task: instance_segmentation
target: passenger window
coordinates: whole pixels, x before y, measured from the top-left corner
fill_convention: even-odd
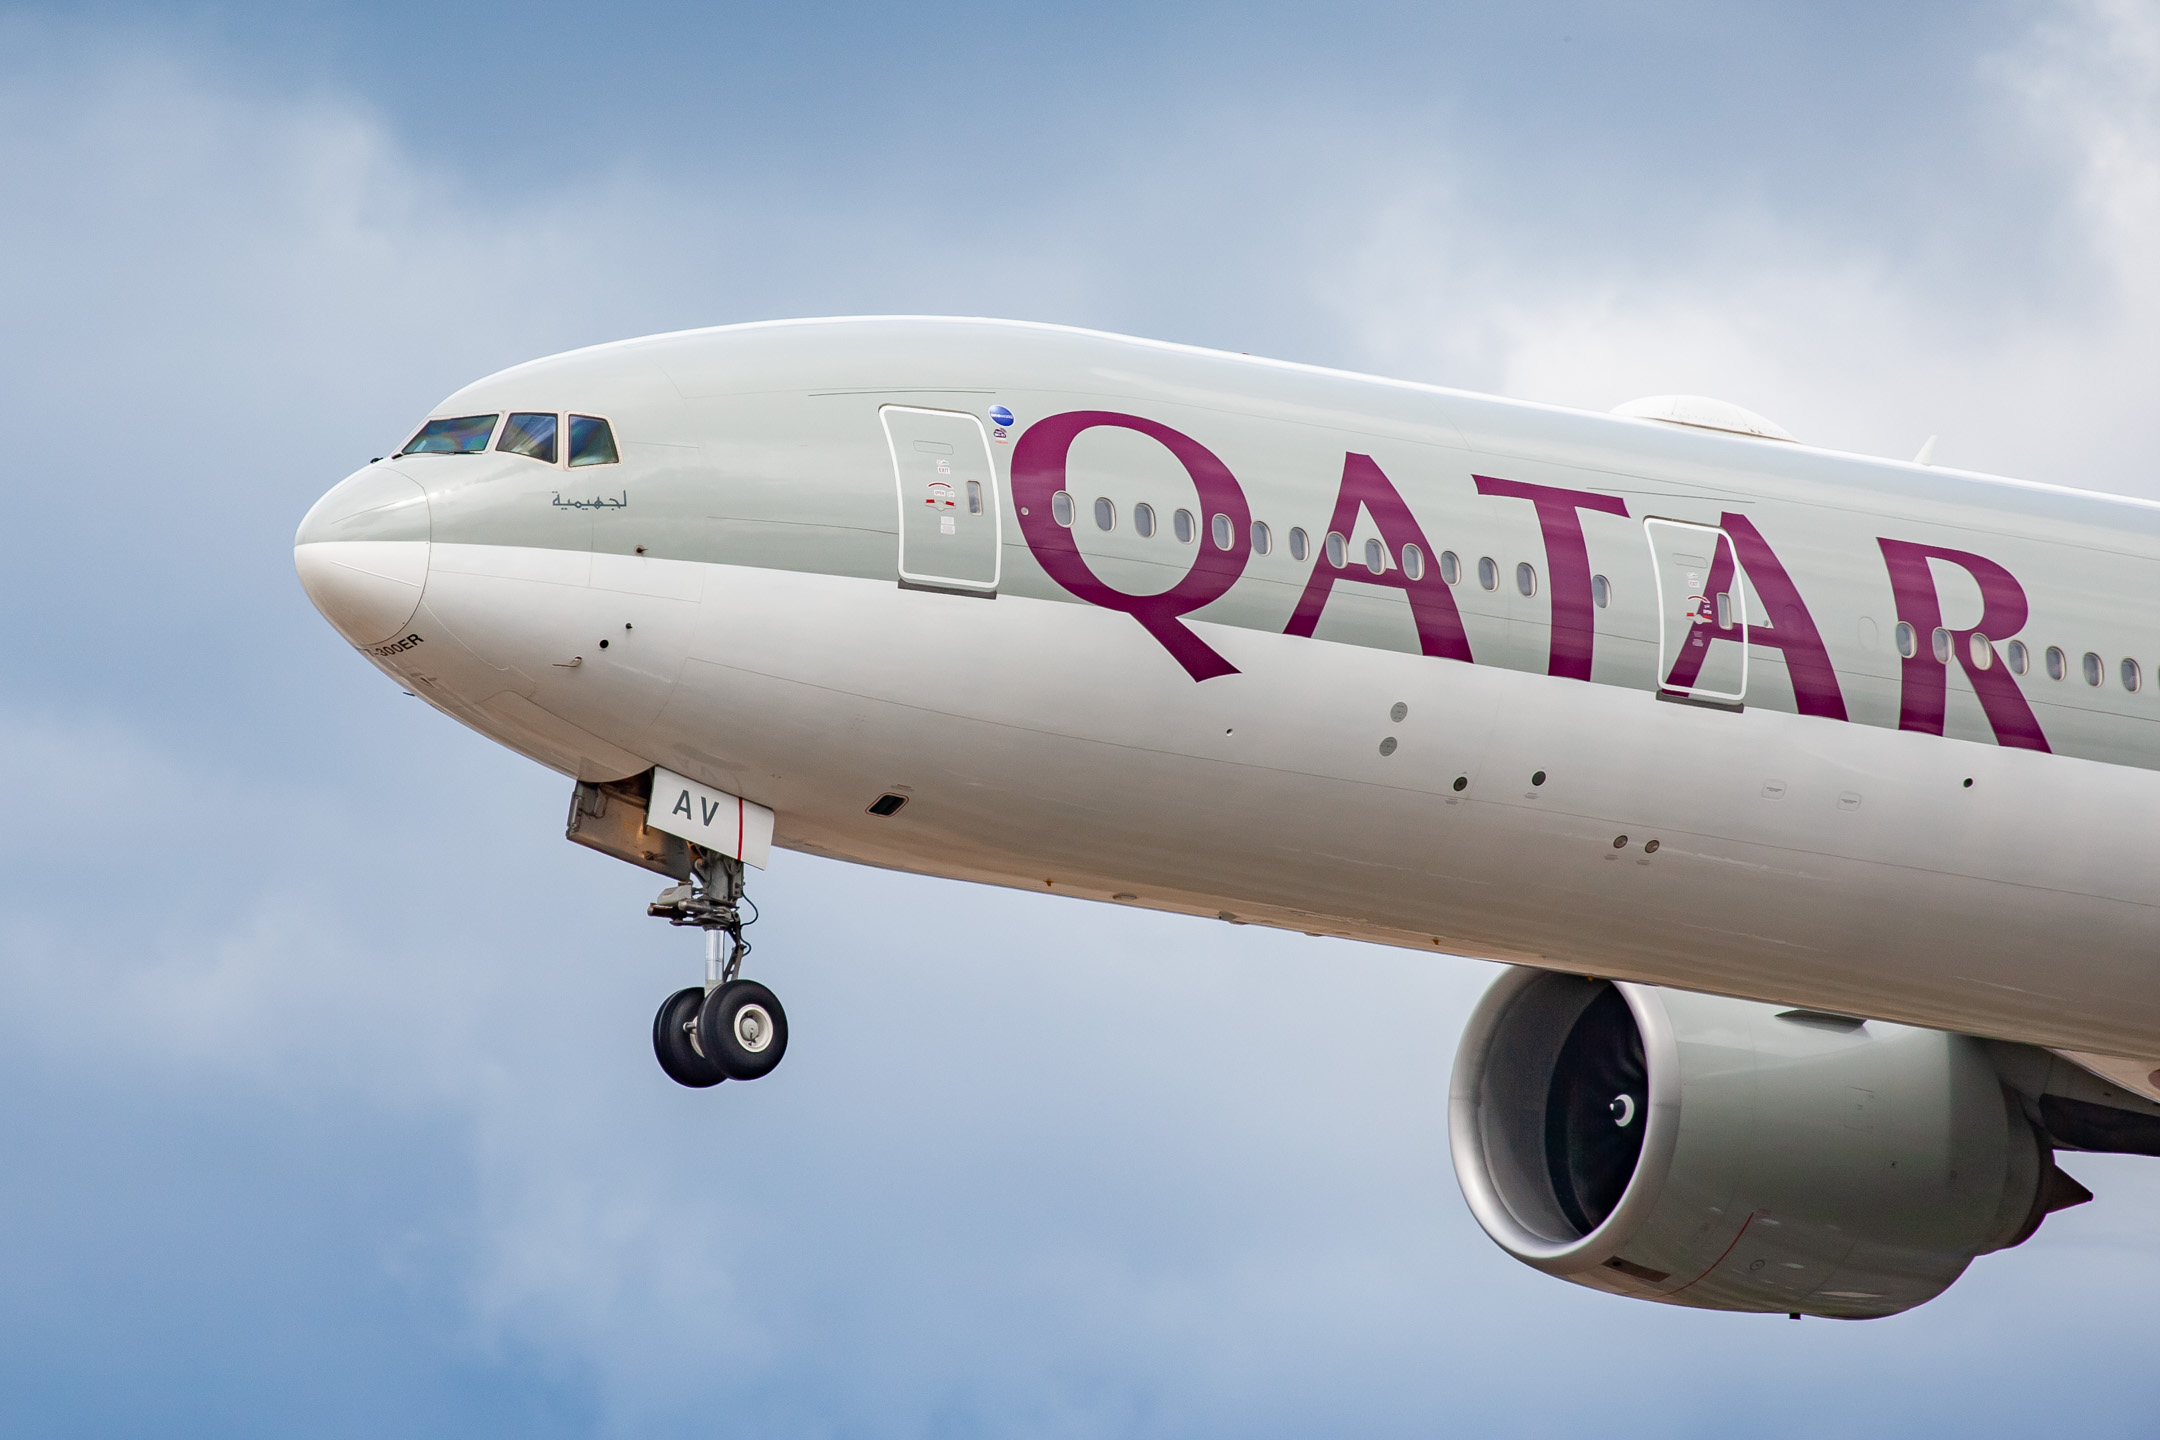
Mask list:
[[[2014,674],[2022,676],[2027,673],[2029,665],[2029,654],[2027,648],[2022,641],[2012,640],[2007,647],[2007,658],[2010,669]]]
[[[513,413],[508,418],[496,447],[498,451],[526,456],[553,466],[557,459],[557,441],[558,417],[551,413]]]
[[[1601,609],[1608,607],[1610,595],[1610,583],[1607,577],[1601,574],[1592,576],[1592,596],[1595,607]]]
[[[1219,513],[1213,517],[1211,527],[1212,538],[1217,549],[1223,551],[1231,550],[1233,543],[1233,529],[1231,520],[1227,515]]]
[[[1151,538],[1156,530],[1155,514],[1151,506],[1143,502],[1135,505],[1132,516],[1136,533],[1142,538]]]
[[[2082,658],[2082,669],[2087,685],[2097,687],[2102,683],[2102,661],[2095,652],[2086,652]]]
[[[1442,581],[1451,587],[1460,581],[1460,562],[1458,556],[1453,551],[1444,551],[1440,559],[1440,572]]]
[[[2136,693],[2141,687],[2141,668],[2139,662],[2132,658],[2126,658],[2121,661],[2120,674],[2122,686],[2127,692]]]
[[[1340,569],[1345,567],[1347,562],[1347,542],[1345,537],[1338,532],[1330,531],[1325,538],[1325,552],[1329,563],[1335,568]]]
[[[1948,664],[1951,658],[1952,643],[1949,633],[1945,627],[1936,627],[1932,633],[1932,650],[1937,663]]]
[[[397,454],[469,454],[485,452],[498,415],[482,415],[429,420]]]
[[[1534,567],[1527,562],[1521,562],[1516,568],[1516,582],[1519,593],[1525,597],[1535,596],[1537,587],[1537,573]]]
[[[1907,659],[1915,658],[1917,653],[1916,634],[1913,626],[1909,622],[1900,621],[1895,625],[1894,634],[1896,649],[1901,656]]]
[[[1185,544],[1193,543],[1195,536],[1195,521],[1191,511],[1180,509],[1173,514],[1173,534],[1178,543]]]
[[[1052,512],[1055,523],[1062,527],[1070,529],[1074,521],[1074,508],[1072,498],[1068,491],[1060,490],[1052,495]]]
[[[619,463],[620,456],[608,420],[593,417],[572,415],[569,421],[569,466],[576,467],[590,465]]]
[[[1972,665],[1977,669],[1985,670],[1991,667],[1994,657],[1992,645],[1985,635],[1975,632],[1969,637],[1968,648]]]
[[[1415,544],[1406,544],[1401,551],[1401,568],[1406,578],[1413,582],[1422,580],[1425,568],[1424,556],[1420,547]]]
[[[1272,546],[1272,538],[1269,526],[1265,522],[1254,521],[1251,526],[1251,542],[1253,551],[1256,555],[1265,556],[1270,553]]]
[[[1497,563],[1489,556],[1480,558],[1478,565],[1478,579],[1481,588],[1488,591],[1496,590],[1498,581]]]
[[[2045,662],[2049,679],[2060,681],[2066,677],[2066,655],[2059,647],[2049,646],[2045,653]]]
[[[1368,539],[1365,545],[1365,565],[1370,572],[1376,575],[1384,573],[1387,567],[1385,550],[1378,539]]]
[[[1098,497],[1093,506],[1093,517],[1098,530],[1106,532],[1114,530],[1116,522],[1116,513],[1114,503],[1106,497]]]
[[[1307,559],[1309,551],[1309,535],[1300,527],[1294,527],[1289,533],[1288,541],[1290,555],[1293,560],[1301,562]]]
[[[983,514],[983,493],[980,481],[970,480],[966,485],[968,504],[968,513],[975,515]]]

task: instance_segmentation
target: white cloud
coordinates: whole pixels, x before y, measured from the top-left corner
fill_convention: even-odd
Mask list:
[[[2021,152],[1997,156],[2000,168],[2038,161],[2040,217],[1975,206],[1941,215],[1941,229],[1920,236],[1877,227],[1867,215],[1833,214],[1756,197],[1698,214],[1684,243],[1647,255],[1627,232],[1643,215],[1615,214],[1610,231],[1564,250],[1480,227],[1476,187],[1412,188],[1365,217],[1351,264],[1319,286],[1373,367],[1533,399],[1602,410],[1638,394],[1714,393],[1769,415],[1811,442],[1905,459],[1938,432],[1937,463],[2147,494],[2160,493],[2148,465],[2160,428],[2150,397],[2160,376],[2160,278],[2149,259],[2160,247],[2160,38],[2150,9],[2126,3],[2080,3],[2053,10],[2020,43],[1978,67],[1972,82],[1981,97],[2012,105]],[[2044,242],[1995,252],[1998,229],[2039,231]],[[1943,247],[1964,250],[1957,265],[1940,266]]]

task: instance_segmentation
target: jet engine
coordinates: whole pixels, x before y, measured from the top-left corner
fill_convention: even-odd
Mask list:
[[[1955,1034],[1645,986],[1519,968],[1503,976],[1472,1013],[1453,1072],[1450,1123],[1454,1168],[1472,1212],[1493,1241],[1526,1264],[1575,1283],[1625,1296],[1712,1309],[1867,1319],[1900,1312],[1941,1294],[1976,1256],[2022,1243],[2049,1212],[2091,1196],[2055,1166],[2051,1140],[1999,1074],[1986,1042]]]

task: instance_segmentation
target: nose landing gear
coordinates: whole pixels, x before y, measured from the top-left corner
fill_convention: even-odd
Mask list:
[[[695,848],[692,883],[668,887],[649,905],[647,913],[677,926],[693,926],[705,930],[707,970],[704,986],[679,990],[662,1004],[654,1022],[654,1049],[661,1068],[673,1081],[691,1088],[706,1088],[728,1079],[752,1080],[770,1073],[784,1056],[789,1035],[785,1011],[769,988],[738,975],[751,946],[743,939],[744,870],[741,861]]]

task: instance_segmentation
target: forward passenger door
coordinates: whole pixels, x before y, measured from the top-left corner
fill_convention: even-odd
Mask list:
[[[1001,529],[995,472],[983,422],[973,414],[888,404],[880,412],[893,460],[898,494],[898,575],[904,585],[993,595],[1000,579]]]

